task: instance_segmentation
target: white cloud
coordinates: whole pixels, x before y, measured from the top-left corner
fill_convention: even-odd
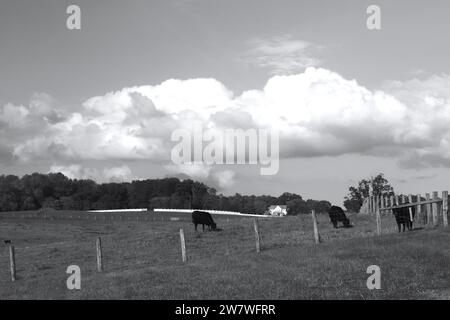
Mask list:
[[[387,81],[383,88],[387,92],[395,96],[400,101],[408,106],[407,123],[410,128],[410,135],[424,143],[413,145],[405,151],[405,156],[401,163],[409,167],[440,166],[450,166],[450,128],[448,124],[450,121],[450,75],[442,74],[440,75],[434,75],[424,80],[414,79],[405,82],[395,81]]]
[[[132,172],[123,167],[96,172],[78,165],[84,161],[95,160],[105,161],[105,166],[111,168],[112,161],[143,160],[159,165],[171,174],[181,173],[200,179],[213,179],[223,187],[231,186],[234,177],[230,171],[220,172],[207,166],[176,166],[171,164],[170,155],[174,143],[169,138],[176,128],[189,128],[194,121],[200,121],[205,128],[220,130],[227,128],[274,128],[280,131],[280,157],[303,157],[363,154],[394,156],[409,166],[450,165],[450,75],[434,76],[428,79],[403,82],[388,81],[381,90],[372,91],[329,70],[309,67],[303,73],[271,77],[263,89],[246,91],[236,96],[216,79],[169,80],[155,86],[131,87],[88,99],[76,112],[68,110],[46,95],[35,95],[29,106],[8,104],[0,106],[0,161],[5,162],[15,158],[29,163],[38,160],[61,164],[67,174],[79,177],[95,176],[100,179],[131,178]]]
[[[312,54],[317,51],[318,51],[319,47],[305,41],[292,39],[291,35],[285,35],[266,39],[254,39],[248,42],[250,48],[245,54],[243,58],[244,61],[249,64],[257,67],[269,69],[269,73],[272,75],[279,75],[294,74],[302,71],[307,67],[320,65],[321,61]]]
[[[219,171],[214,173],[214,178],[217,182],[219,187],[222,189],[228,189],[232,187],[235,183],[235,172],[234,172],[230,170],[225,170],[223,171]]]

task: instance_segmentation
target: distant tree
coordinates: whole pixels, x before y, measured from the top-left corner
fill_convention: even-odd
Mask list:
[[[261,214],[265,213],[268,209],[269,205],[268,204],[264,199],[260,197],[256,197],[256,198],[254,201],[254,210],[255,214]]]
[[[283,194],[278,197],[277,202],[276,204],[283,205],[288,204],[286,203],[292,200],[301,200],[302,198],[301,196],[294,193],[284,192]]]
[[[372,191],[372,195],[379,196],[386,195],[384,196],[389,196],[394,194],[394,192],[393,187],[389,184],[388,180],[383,176],[385,175],[381,173],[371,179]]]
[[[220,196],[219,196],[215,194],[209,194],[205,196],[203,204],[203,209],[218,210],[220,202]]]
[[[308,213],[309,209],[307,204],[304,200],[300,198],[295,198],[297,199],[293,199],[286,202],[286,204],[288,208],[288,214],[291,215],[304,214]]]
[[[10,193],[0,193],[0,211],[15,211],[19,209],[20,207],[14,195]]]
[[[348,210],[346,211],[355,212],[359,212],[360,209],[362,205],[362,203],[360,200],[356,200],[346,199],[344,201],[344,207]]]
[[[310,199],[309,198],[306,202],[308,209],[308,214],[311,210],[315,210],[316,213],[321,213],[328,212],[329,208],[331,207],[331,203],[328,201],[323,200],[319,201]]]
[[[23,201],[22,206],[21,204],[20,210],[35,210],[41,208],[39,207],[38,207],[33,197],[31,196],[26,196]]]
[[[345,197],[344,204],[345,208],[349,211],[355,212],[359,212],[365,197],[366,199],[369,195],[382,196],[382,195],[389,196],[394,194],[393,188],[385,177],[383,173],[379,173],[378,175],[369,179],[363,179],[359,181],[357,187],[349,187],[349,194]]]
[[[171,197],[154,197],[149,200],[149,209],[162,208],[171,208]]]
[[[62,209],[61,205],[59,200],[57,200],[52,197],[47,197],[43,202],[41,206],[43,208],[49,208],[58,209]]]

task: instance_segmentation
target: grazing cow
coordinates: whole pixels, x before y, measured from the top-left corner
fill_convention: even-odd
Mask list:
[[[410,232],[413,228],[413,223],[415,215],[416,208],[413,206],[409,207],[394,208],[393,213],[395,217],[397,225],[398,225],[398,232],[405,232],[406,227]]]
[[[10,240],[4,240],[4,244],[7,245],[11,245],[12,243],[12,241]]]
[[[344,212],[341,207],[337,206],[331,206],[328,213],[330,218],[331,223],[333,224],[334,228],[338,228],[338,222],[342,222],[344,227],[347,228],[351,227],[350,221],[346,216]]]
[[[205,229],[205,225],[207,225],[210,231],[211,230],[216,230],[218,226],[214,222],[211,216],[208,212],[202,211],[193,211],[192,214],[192,221],[195,226],[195,231],[197,231],[197,225],[202,224],[203,228],[203,232]]]

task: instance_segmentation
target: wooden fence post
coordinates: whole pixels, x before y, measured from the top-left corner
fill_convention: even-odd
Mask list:
[[[438,223],[438,206],[437,202],[433,202],[435,203],[432,203],[432,214],[433,224],[435,227]],[[435,190],[432,194],[433,201],[434,199],[435,201],[438,197],[438,192],[436,191]]]
[[[101,239],[100,237],[97,237],[96,242],[96,248],[97,266],[97,271],[99,272],[103,272],[102,254],[102,250]]]
[[[184,232],[183,228],[180,228],[180,237],[182,253],[182,261],[185,262],[186,262],[187,258],[186,257],[186,250],[185,239]]]
[[[412,206],[407,208],[409,209],[408,210],[411,223],[412,222],[414,221],[414,218],[412,214]],[[413,198],[412,194],[409,194],[408,197],[408,203],[411,204],[413,203]]]
[[[314,235],[315,243],[318,244],[320,243],[320,235],[318,229],[317,221],[316,217],[315,210],[312,210],[311,212],[313,223]]]
[[[391,195],[390,198],[390,207],[392,207],[396,204],[394,202],[395,198],[394,195]],[[393,209],[391,209],[390,211],[391,215],[393,213]]]
[[[411,204],[413,203],[413,198],[412,194],[409,194],[408,197],[408,203]]]
[[[379,208],[376,212],[376,219],[377,231],[377,235],[380,236],[381,234],[381,218],[380,211]]]
[[[375,202],[374,211],[375,215],[377,210],[378,210],[379,206],[379,196],[375,196]]]
[[[371,212],[369,213],[373,214],[375,211],[374,212],[375,208],[375,196],[372,195],[371,198]]]
[[[443,221],[444,227],[447,227],[448,225],[448,191],[443,191],[442,194],[442,207]]]
[[[374,208],[378,211],[380,209],[380,205],[381,197],[379,194],[377,197],[376,195],[376,208]]]
[[[420,221],[420,223],[423,223],[422,214],[422,208],[421,204],[422,200],[421,201],[421,196],[419,193],[417,196],[417,205],[416,209],[417,213],[417,221]]]
[[[374,214],[376,209],[376,201],[375,196],[372,196],[372,207],[371,214]]]
[[[12,245],[9,246],[10,260],[10,266],[11,280],[14,282],[16,279],[16,270],[15,253],[15,247]]]
[[[256,248],[256,252],[259,253],[260,251],[260,239],[259,232],[258,223],[256,218],[254,218],[254,226],[255,236]]]
[[[374,212],[373,209],[375,206],[375,198],[374,196],[370,196],[370,212],[368,213],[372,214]]]
[[[426,207],[427,217],[427,224],[431,224],[432,219],[431,204],[429,203],[427,203],[425,207]],[[426,201],[429,201],[430,199],[430,194],[428,193],[425,194]]]

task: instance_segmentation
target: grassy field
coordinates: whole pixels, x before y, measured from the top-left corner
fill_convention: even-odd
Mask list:
[[[262,253],[256,254],[252,218],[213,216],[222,232],[195,232],[188,214],[153,213],[97,214],[78,212],[16,212],[0,214],[0,240],[11,239],[16,247],[17,273],[18,281],[10,282],[8,248],[1,243],[0,254],[0,299],[446,299],[450,298],[450,230],[441,228],[418,228],[412,232],[397,235],[395,223],[390,215],[382,216],[383,236],[375,236],[375,216],[349,216],[355,228],[345,229],[333,229],[326,214],[318,216],[319,228],[323,242],[319,245],[314,245],[311,216],[259,219]],[[70,265],[77,265],[81,268],[82,278],[81,290],[68,290],[66,286],[66,268]],[[370,264],[381,267],[381,290],[367,290],[367,268]],[[104,273],[96,273],[95,240],[99,235],[103,239]],[[179,227],[185,230],[188,261],[184,264],[181,260]]]

